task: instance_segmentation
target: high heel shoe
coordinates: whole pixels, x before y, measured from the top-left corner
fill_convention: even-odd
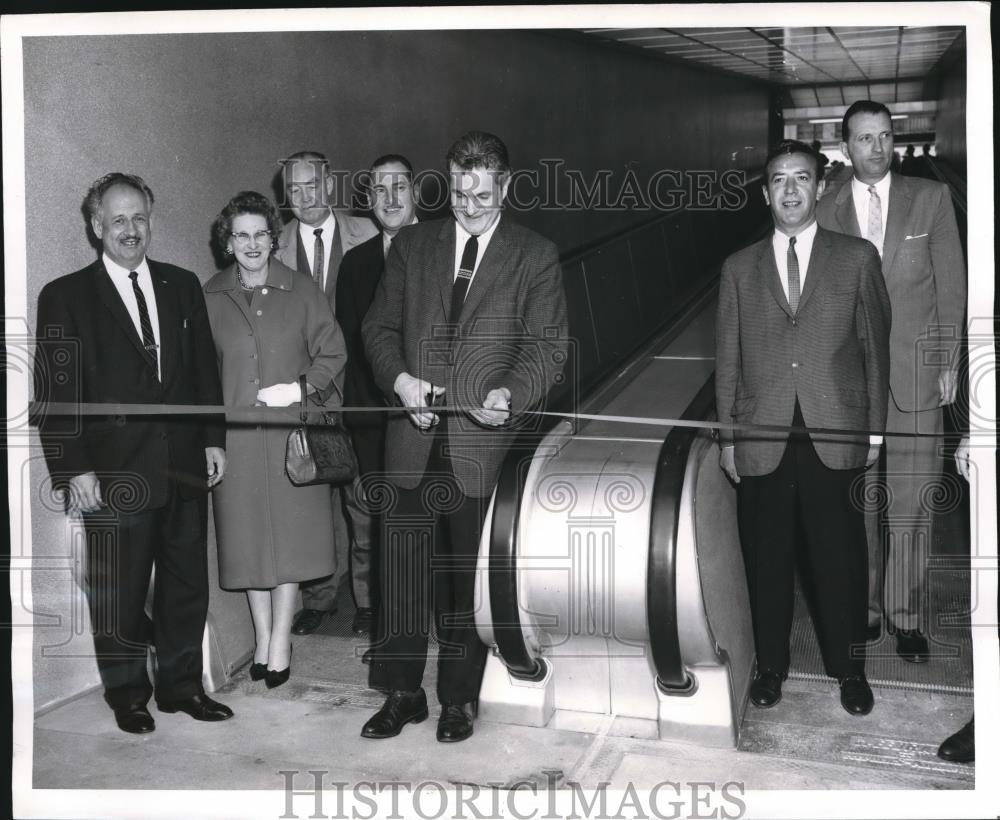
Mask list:
[[[265,663],[259,663],[253,662],[249,669],[250,680],[257,681],[265,679],[267,674],[267,668]]]
[[[290,671],[291,649],[290,647],[289,658],[289,666],[282,670],[274,670],[266,669],[265,682],[267,689],[275,688],[285,683],[290,678]]]

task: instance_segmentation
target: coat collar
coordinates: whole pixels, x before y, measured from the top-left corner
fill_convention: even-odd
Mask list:
[[[269,261],[268,274],[265,285],[271,288],[287,291],[292,290],[296,273],[279,260],[273,254]],[[211,278],[205,286],[205,292],[228,292],[241,290],[236,273],[236,266],[234,262]]]
[[[891,180],[889,189],[887,219],[882,255],[882,271],[889,271],[905,234],[905,225],[906,217],[909,212],[913,196],[912,187],[906,177],[890,171]],[[854,207],[853,196],[853,178],[841,186],[836,197],[835,204],[836,218],[842,232],[853,236],[862,237],[857,214]]]
[[[176,307],[173,296],[158,264],[152,260],[147,258],[156,304],[158,318],[160,342],[160,371],[164,383],[172,367],[175,354],[171,329],[175,327],[178,320]],[[121,328],[143,361],[148,364],[144,346],[130,314],[113,282],[102,260],[98,259],[91,268],[93,279],[94,290]]]
[[[459,318],[459,322],[473,313],[493,283],[508,266],[511,255],[509,251],[510,241],[510,226],[509,219],[503,212],[471,282]],[[451,298],[455,275],[455,264],[454,260],[456,236],[455,221],[453,217],[447,219],[438,234],[438,253],[436,262],[439,272],[439,286],[446,317],[450,314]]]
[[[767,288],[776,302],[789,317],[794,317],[780,280],[774,253],[772,234],[769,233],[758,246],[757,267],[758,275],[762,277]],[[819,284],[831,250],[830,233],[817,226],[817,231],[813,243],[803,289],[800,297],[797,313],[801,313],[806,303]]]

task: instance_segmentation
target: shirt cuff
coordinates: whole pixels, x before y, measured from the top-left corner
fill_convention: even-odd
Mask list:
[[[883,444],[884,438],[882,435],[870,435],[870,446],[880,446]]]

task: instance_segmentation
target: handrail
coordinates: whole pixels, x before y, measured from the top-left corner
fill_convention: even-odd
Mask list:
[[[691,212],[686,208],[682,208],[656,215],[638,224],[627,227],[580,247],[565,255],[560,257],[560,264],[565,265],[571,265],[583,258],[590,255],[604,247],[637,234],[660,223],[666,223]],[[752,185],[760,183],[763,178],[763,171],[756,171],[744,181],[740,187],[745,190],[749,189]]]
[[[651,497],[649,547],[646,583],[646,614],[650,647],[658,687],[667,692],[688,690],[692,683],[681,656],[678,626],[676,572],[678,530],[681,516],[680,507],[689,452],[699,429],[678,426],[665,437],[658,459]],[[714,375],[707,380],[681,416],[682,420],[704,420],[711,416],[715,403]]]

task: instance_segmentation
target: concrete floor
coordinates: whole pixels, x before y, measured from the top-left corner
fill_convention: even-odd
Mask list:
[[[381,704],[382,696],[365,685],[365,669],[356,658],[357,640],[317,635],[296,639],[292,679],[274,691],[240,673],[216,696],[234,709],[235,718],[220,724],[199,724],[183,714],[167,715],[152,710],[158,729],[148,736],[131,736],[119,731],[99,693],[93,692],[40,716],[35,722],[34,787],[58,789],[283,789],[287,771],[322,771],[333,780],[351,782],[370,780],[507,786],[524,781],[562,786],[572,782],[591,789],[606,781],[614,788],[648,788],[661,781],[742,782],[747,790],[788,789],[973,789],[974,766],[944,763],[935,756],[939,742],[966,721],[973,707],[970,696],[878,688],[874,713],[859,719],[842,711],[834,682],[788,680],[781,703],[768,711],[748,706],[738,750],[720,750],[658,741],[655,722],[558,711],[547,728],[533,728],[477,722],[474,737],[460,744],[437,744],[435,737],[437,706],[431,705],[431,720],[407,727],[399,737],[384,741],[365,740],[358,735],[365,720]]]

